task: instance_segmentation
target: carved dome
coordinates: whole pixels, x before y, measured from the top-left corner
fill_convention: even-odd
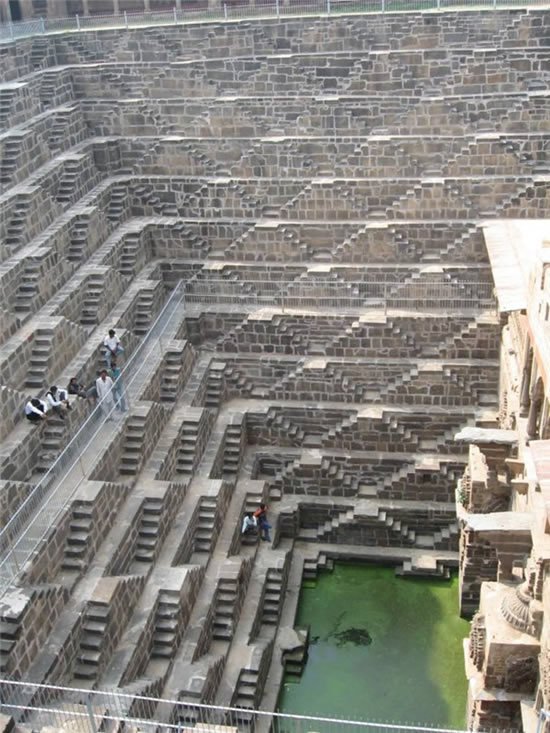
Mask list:
[[[511,589],[504,597],[501,604],[501,612],[503,616],[511,626],[521,632],[528,633],[532,633],[532,626],[529,609],[532,598],[528,590],[528,584],[524,582],[521,586]]]

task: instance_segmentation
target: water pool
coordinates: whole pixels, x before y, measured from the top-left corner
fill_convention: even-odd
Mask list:
[[[286,713],[427,724],[441,727],[464,728],[467,684],[464,672],[462,641],[469,633],[469,623],[458,616],[458,577],[447,580],[396,577],[392,567],[337,564],[333,572],[321,574],[316,584],[302,587],[296,626],[310,626],[309,657],[301,678],[286,676],[279,700],[279,711]]]

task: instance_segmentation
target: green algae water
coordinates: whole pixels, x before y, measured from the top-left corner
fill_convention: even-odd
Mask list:
[[[444,580],[395,577],[394,568],[337,564],[332,573],[321,574],[315,586],[302,588],[296,626],[310,627],[309,657],[301,678],[286,676],[279,702],[279,712],[319,716],[416,723],[449,728],[464,728],[467,686],[464,670],[462,642],[469,632],[469,623],[458,616],[458,579]]]

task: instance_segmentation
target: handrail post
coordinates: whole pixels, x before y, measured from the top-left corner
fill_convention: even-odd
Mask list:
[[[227,7],[227,4],[225,3],[223,4],[224,12],[224,19],[228,20],[227,19],[228,15]]]
[[[280,15],[280,13],[279,0],[276,0],[276,15],[278,19]]]
[[[128,19],[127,12],[128,11],[124,10],[124,18],[125,28],[128,29]]]
[[[46,29],[45,28],[45,20],[42,16],[40,19],[41,25],[41,31],[44,35]]]
[[[77,14],[75,15],[77,30],[80,31],[81,29],[79,15]]]
[[[330,1],[331,0],[327,0],[327,15],[330,15],[331,10]]]
[[[9,26],[10,36],[13,41],[14,38],[14,32],[13,23],[10,19],[9,24]]]
[[[173,9],[174,20],[174,24],[177,25],[177,9],[175,5]]]

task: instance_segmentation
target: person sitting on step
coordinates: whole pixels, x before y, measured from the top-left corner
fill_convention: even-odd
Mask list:
[[[49,409],[56,413],[61,419],[64,419],[66,411],[70,409],[70,407],[66,390],[60,390],[56,385],[52,385],[46,395],[46,400]]]
[[[114,329],[110,329],[103,342],[104,352],[104,356],[107,367],[109,370],[111,367],[111,360],[124,351],[121,343]]]
[[[241,533],[243,535],[256,534],[258,527],[257,522],[252,512],[247,512],[244,516],[242,524]]]
[[[26,419],[33,423],[41,423],[42,421],[47,419],[48,406],[45,402],[37,398],[30,398],[24,408]]]

